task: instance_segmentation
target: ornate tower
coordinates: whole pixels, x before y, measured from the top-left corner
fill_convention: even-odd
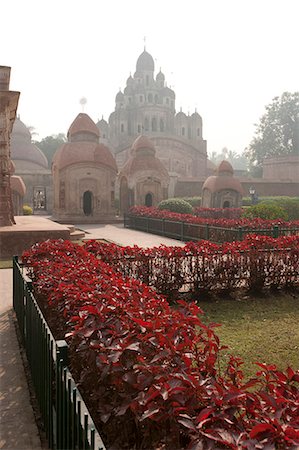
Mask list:
[[[10,73],[10,67],[4,66],[0,66],[0,226],[9,226],[15,223],[14,219],[10,181],[11,166],[10,159],[10,136],[15,118],[20,94],[19,92],[9,91]]]

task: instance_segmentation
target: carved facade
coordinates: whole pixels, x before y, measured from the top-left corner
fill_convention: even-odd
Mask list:
[[[14,217],[11,186],[11,176],[12,168],[10,158],[10,136],[15,118],[18,104],[20,92],[9,91],[10,75],[10,67],[0,66],[0,226],[9,226],[15,224]]]

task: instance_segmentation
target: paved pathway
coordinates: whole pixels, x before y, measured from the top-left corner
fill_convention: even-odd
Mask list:
[[[41,450],[42,448],[30,401],[27,384],[14,324],[14,313],[12,309],[12,269],[0,269],[0,330],[1,334],[0,403],[0,449],[29,450]],[[162,244],[184,246],[183,242],[159,236],[124,228],[122,224],[112,225],[83,224],[75,226],[86,231],[86,239],[103,239],[127,246],[153,247]]]
[[[37,427],[30,402],[28,387],[25,376],[23,364],[17,339],[14,322],[14,314],[12,308],[12,269],[0,269],[0,331],[1,335],[0,350],[0,449],[28,450],[39,450],[42,448]]]
[[[129,246],[136,245],[140,247],[151,247],[158,246],[162,244],[169,246],[183,246],[186,244],[181,241],[169,238],[140,231],[124,228],[123,224],[75,224],[76,228],[83,229],[86,233],[85,239],[97,239],[102,238],[122,245]]]

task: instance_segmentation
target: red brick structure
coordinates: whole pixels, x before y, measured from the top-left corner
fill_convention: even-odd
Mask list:
[[[224,160],[218,166],[216,174],[207,178],[202,187],[202,206],[210,208],[237,208],[241,206],[242,202],[243,190],[239,179],[235,178],[233,169],[230,163]]]
[[[109,148],[99,142],[100,133],[96,125],[87,114],[80,113],[71,125],[67,134],[68,142],[62,145],[56,152],[53,159],[52,168],[54,188],[54,203],[53,216],[57,221],[67,223],[82,223],[107,222],[115,217],[114,197],[117,168],[115,160]]]
[[[15,118],[20,94],[19,92],[9,91],[10,75],[11,68],[6,66],[0,66],[0,226],[7,226],[15,224],[13,209],[11,187],[10,179],[11,173],[10,150],[10,136]]]
[[[142,205],[151,206],[157,206],[160,201],[168,197],[169,174],[159,159],[155,156],[156,152],[154,144],[148,137],[141,135],[135,141],[132,146],[130,158],[120,172],[118,177],[120,188],[120,208],[121,212],[126,212],[132,206]]]

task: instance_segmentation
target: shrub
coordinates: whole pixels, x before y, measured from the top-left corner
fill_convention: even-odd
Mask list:
[[[178,213],[185,214],[191,214],[193,213],[193,209],[190,203],[189,203],[182,199],[178,198],[172,198],[174,199],[169,199],[161,201],[158,205],[158,209],[161,210],[165,210]]]
[[[197,196],[193,197],[183,197],[182,199],[190,204],[193,208],[202,206],[201,205],[201,197]]]
[[[299,219],[299,200],[298,198],[294,198],[288,197],[284,196],[286,197],[271,197],[263,199],[261,203],[267,205],[275,205],[280,207],[286,212],[288,216],[288,220],[295,220]]]
[[[171,308],[164,298],[139,281],[123,277],[83,248],[66,241],[48,241],[36,245],[23,255],[23,260],[31,267],[30,274],[33,278],[34,293],[40,294],[40,298],[49,308],[58,312],[69,344],[69,357],[72,373],[80,385],[80,390],[96,423],[103,432],[110,448],[133,448],[137,450],[148,448],[208,450],[225,449],[297,449],[299,444],[298,421],[299,408],[298,399],[299,393],[298,388],[299,374],[290,367],[284,372],[278,371],[274,365],[258,363],[259,371],[254,379],[244,382],[240,358],[232,356],[219,374],[218,367],[218,355],[223,348],[214,330],[217,324],[205,325],[200,319],[201,310],[195,303],[179,302],[176,308]],[[263,242],[256,238],[252,244],[254,248],[264,246]]]
[[[250,206],[252,205],[252,201],[251,197],[243,197],[242,200],[242,206]]]
[[[24,205],[23,208],[23,215],[31,215],[33,214],[33,210],[32,207],[31,207],[28,205]]]
[[[288,215],[286,211],[281,207],[277,205],[273,204],[269,204],[259,203],[259,204],[248,207],[243,213],[243,217],[250,219],[258,218],[266,220],[276,220],[274,219],[286,220],[288,219]]]

